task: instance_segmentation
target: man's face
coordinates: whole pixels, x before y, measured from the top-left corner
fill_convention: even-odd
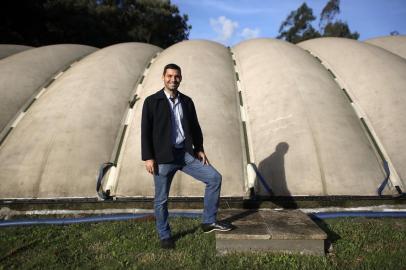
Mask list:
[[[182,79],[181,74],[178,70],[174,69],[167,69],[164,74],[163,77],[164,84],[166,89],[172,91],[176,91],[178,88]]]

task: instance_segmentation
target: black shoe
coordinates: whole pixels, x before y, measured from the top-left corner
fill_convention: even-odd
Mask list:
[[[173,249],[175,248],[175,244],[172,238],[168,238],[160,240],[160,244],[161,248],[166,249]]]
[[[232,225],[220,222],[215,222],[213,223],[202,223],[201,226],[204,232],[205,233],[209,233],[213,231],[219,231],[224,232],[229,231],[233,229]]]

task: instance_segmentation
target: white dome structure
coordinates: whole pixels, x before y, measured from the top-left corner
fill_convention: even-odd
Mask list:
[[[406,59],[406,36],[404,35],[399,35],[397,36],[388,36],[375,38],[366,40],[365,42],[382,48],[386,50],[402,57]]]
[[[163,87],[162,76],[163,67],[169,63],[177,63],[182,69],[183,79],[179,90],[194,100],[204,136],[204,144],[209,160],[223,176],[221,197],[246,197],[252,189],[260,196],[379,196],[378,187],[387,179],[384,194],[404,193],[406,172],[406,60],[400,56],[371,44],[340,38],[319,38],[295,45],[276,39],[256,39],[242,42],[231,49],[215,42],[201,40],[183,41],[164,50],[152,45],[137,43],[123,43],[100,49],[78,45],[56,45],[29,49],[6,57],[0,61],[0,199],[52,199],[75,198],[97,199],[96,179],[99,175],[102,190],[110,196],[118,198],[152,198],[154,194],[152,177],[146,171],[141,157],[140,123],[143,100]],[[173,180],[170,197],[202,197],[204,185],[179,172]],[[109,171],[100,172],[100,165],[109,161]],[[406,45],[403,38],[395,41]]]
[[[348,39],[330,38],[323,38],[303,42],[297,45],[308,50],[322,61],[322,64],[334,73],[336,82],[350,95],[358,114],[367,124],[379,148],[381,157],[388,161],[390,166],[392,179],[399,187],[403,185],[401,180],[406,178],[406,146],[404,142],[406,138],[406,66],[406,60],[394,54],[375,46]]]
[[[267,39],[257,39],[239,44],[234,49],[240,76],[242,92],[246,108],[252,148],[252,160],[256,163],[261,174],[275,193],[282,195],[312,195],[317,196],[340,195],[373,195],[379,183],[384,177],[374,153],[350,104],[328,71],[313,57],[299,47],[283,41]],[[266,195],[262,188],[261,194]]]
[[[19,110],[30,104],[33,95],[39,93],[41,87],[45,87],[53,81],[53,77],[65,69],[69,68],[73,62],[90,53],[95,51],[96,48],[80,45],[51,45],[24,51],[0,60],[0,106],[1,110],[0,119],[0,131],[4,129],[7,123],[13,120]]]
[[[5,44],[0,44],[0,60],[3,58],[5,58],[12,55],[29,49],[31,49],[34,47],[21,45]]]

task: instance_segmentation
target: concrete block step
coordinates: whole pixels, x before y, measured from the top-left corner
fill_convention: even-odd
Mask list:
[[[221,210],[218,214],[218,219],[230,223],[235,226],[234,230],[227,232],[216,232],[216,248],[219,253],[226,253],[232,251],[263,251],[306,254],[321,255],[325,255],[325,241],[328,235],[322,230],[304,213],[299,210],[240,210]]]

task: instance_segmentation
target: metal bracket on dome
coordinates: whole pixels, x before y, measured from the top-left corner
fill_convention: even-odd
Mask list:
[[[259,181],[264,188],[267,192],[268,196],[273,196],[275,195],[271,188],[268,184],[263,176],[259,171],[255,164],[253,163],[249,163],[247,164],[248,184],[249,187],[253,192],[252,196],[254,197],[256,196],[255,191],[255,187],[256,179],[259,179]]]
[[[379,187],[378,186],[377,192],[379,196],[382,196],[382,193],[387,184],[388,184],[390,176],[390,170],[388,164],[388,163],[385,159],[383,162],[383,167],[386,174],[386,175],[385,179],[384,179]]]
[[[112,197],[110,195],[110,190],[108,190],[105,192],[102,187],[103,181],[103,179],[105,175],[109,170],[111,167],[115,166],[115,164],[111,162],[105,162],[107,163],[103,163],[100,167],[98,176],[96,180],[96,191],[100,199],[104,200],[108,199],[112,199]]]

